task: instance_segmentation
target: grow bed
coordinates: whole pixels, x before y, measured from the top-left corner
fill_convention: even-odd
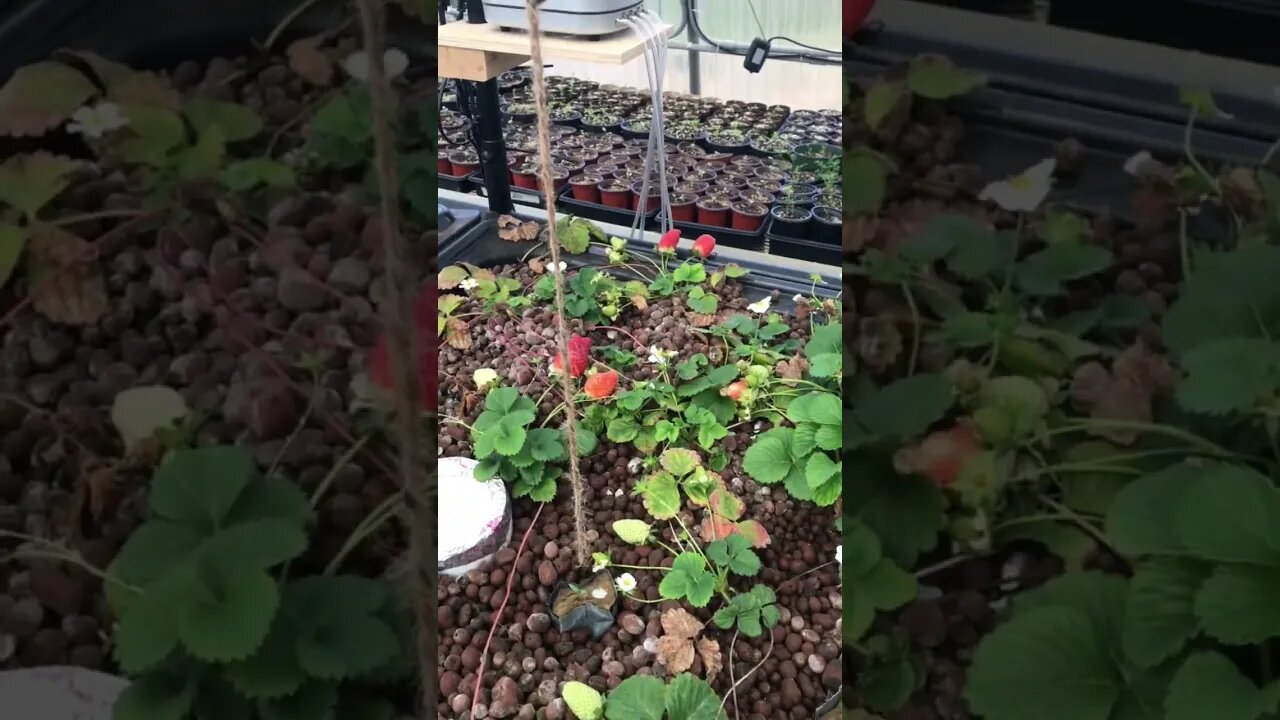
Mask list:
[[[673,220],[691,233],[720,231],[720,241],[751,249],[764,249],[763,237],[775,206],[828,207],[827,217],[838,218],[841,201],[839,159],[812,157],[815,148],[838,145],[841,130],[837,112],[804,110],[667,93],[665,98],[667,177],[673,196]],[[616,224],[629,225],[641,200],[651,101],[646,91],[557,76],[547,77],[553,136],[553,159],[557,184],[591,217]],[[539,188],[535,171],[536,139],[532,124],[534,102],[524,81],[526,70],[506,72],[500,79],[507,122],[503,130],[513,191]],[[479,170],[479,157],[466,136],[471,120],[456,111],[456,97],[447,89],[442,95],[442,125],[447,130],[439,167],[455,187],[461,176]],[[835,247],[826,225],[806,223],[790,232],[797,237]],[[658,207],[657,186],[650,186],[649,208]],[[482,185],[481,176],[473,175],[475,185]]]
[[[551,593],[566,582],[582,584],[594,573],[574,560],[573,493],[561,473],[564,454],[557,423],[559,382],[546,371],[554,351],[554,327],[545,248],[535,242],[512,243],[480,230],[459,238],[442,251],[441,288],[456,286],[440,306],[449,315],[439,355],[442,455],[470,457],[491,441],[469,429],[485,426],[505,396],[522,396],[536,414],[529,427],[546,426],[558,450],[549,479],[532,482],[514,465],[501,466],[516,499],[512,540],[490,563],[442,585],[440,593],[441,717],[467,718],[489,627],[498,622],[478,700],[489,716],[563,718],[577,682],[618,701],[644,682],[671,682],[667,692],[715,693],[732,716],[809,718],[841,684],[838,635],[840,594],[835,558],[840,539],[834,509],[793,498],[781,484],[761,485],[743,463],[749,448],[769,434],[770,421],[753,416],[742,419],[728,395],[744,371],[726,362],[733,351],[709,333],[730,317],[747,334],[764,324],[767,346],[782,352],[757,355],[762,385],[754,408],[769,394],[776,405],[790,400],[774,364],[816,355],[824,339],[839,343],[837,289],[807,279],[745,276],[712,256],[704,265],[683,241],[678,256],[665,259],[638,245],[621,250],[594,243],[584,255],[565,254],[567,287],[571,334],[590,340],[590,365],[577,405],[583,424],[586,525],[594,563],[625,583],[624,572],[638,583],[621,598],[615,621],[595,640],[586,629],[560,632],[551,614]],[[759,586],[755,596],[738,595],[740,604],[760,599],[773,606],[761,618],[768,628],[711,621],[725,598],[679,597],[663,601],[658,585],[664,571],[631,566],[672,566],[672,553],[615,521],[643,520],[667,547],[683,522],[713,558],[725,544],[705,542],[702,525],[712,511],[692,500],[700,470],[676,464],[679,459],[718,471],[711,477],[721,532],[742,533],[742,573],[734,573],[725,591],[735,595]],[[700,441],[691,426],[653,448],[652,427],[668,413],[641,399],[668,376],[676,386],[701,382],[677,401],[735,414],[701,417],[706,433]],[[663,509],[659,458],[666,449],[668,466],[686,484],[677,522]],[[675,298],[654,289],[642,308],[630,297],[656,276],[653,261],[677,274]],[[833,367],[812,368],[803,388],[836,387]],[[602,316],[615,284],[631,281],[613,319]],[[702,566],[688,539],[676,566]],[[560,234],[563,239],[590,227],[582,220],[570,220]],[[645,358],[674,352],[665,371]],[[715,313],[695,313],[689,304],[703,305],[716,297]],[[647,477],[652,490],[637,493],[638,483]],[[590,280],[599,272],[612,273],[615,280]],[[497,377],[480,389],[485,369]],[[617,370],[616,388],[602,378]],[[598,288],[601,300],[594,299],[584,288]],[[742,682],[727,696],[731,677]],[[810,326],[831,324],[815,336]],[[637,431],[645,452],[634,446]],[[548,502],[540,507],[528,493]],[[568,370],[580,373],[576,358]]]
[[[1235,571],[1224,559],[1248,552],[1253,540],[1231,530],[1245,518],[1229,508],[1253,491],[1270,513],[1280,502],[1272,481],[1277,465],[1263,409],[1276,389],[1271,379],[1228,391],[1252,362],[1270,363],[1277,313],[1269,280],[1280,261],[1274,245],[1280,183],[1272,173],[1212,161],[1207,154],[1140,163],[1124,185],[1091,186],[1106,201],[1087,211],[1072,189],[1078,146],[1053,136],[1059,126],[1022,121],[1029,147],[1001,144],[965,112],[1000,94],[980,89],[982,79],[941,59],[916,59],[849,88],[846,210],[855,213],[846,236],[846,283],[854,311],[844,343],[858,367],[847,402],[845,460],[852,465],[844,506],[847,556],[860,558],[844,566],[847,705],[893,717],[987,718],[1214,717],[1222,710],[1216,692],[1264,703],[1258,686],[1274,681],[1269,661],[1220,648],[1263,641],[1273,633],[1235,634],[1253,590],[1220,596],[1218,584]],[[1112,137],[1111,156],[1090,161],[1119,165],[1146,145],[1121,143],[1113,125],[1087,127],[1094,138]],[[1186,113],[1208,118],[1216,111],[1210,95],[1188,92]],[[1008,147],[1022,167],[965,168],[965,159],[1000,160]],[[1186,214],[1226,218],[1213,234],[1179,221]],[[1096,694],[1063,690],[1100,678],[1112,689]],[[1162,574],[1172,566],[1199,568],[1192,575]]]
[[[19,70],[0,93],[0,123],[7,153],[0,165],[0,228],[6,251],[0,294],[4,362],[0,370],[0,529],[7,561],[0,569],[0,663],[4,667],[73,664],[127,675],[134,682],[118,717],[210,715],[218,717],[321,717],[332,708],[384,718],[413,710],[417,660],[402,590],[405,545],[395,466],[368,357],[380,332],[375,306],[382,285],[381,232],[364,178],[372,151],[365,89],[341,66],[357,45],[336,23],[276,50],[136,69],[88,51],[69,51]],[[425,244],[434,221],[428,132],[434,80],[421,60],[397,84],[404,110],[405,233],[417,238],[422,275],[435,270]],[[198,617],[199,583],[238,607],[210,603]],[[308,632],[320,643],[295,655],[295,646]],[[27,37],[49,39],[35,20]]]

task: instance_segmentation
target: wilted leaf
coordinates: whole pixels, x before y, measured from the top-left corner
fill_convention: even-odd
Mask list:
[[[70,176],[79,164],[74,160],[44,152],[14,155],[0,165],[0,203],[9,205],[29,218],[35,217],[40,210],[68,186]]]
[[[103,273],[92,255],[90,243],[53,225],[39,223],[32,226],[27,268],[33,305],[36,310],[52,321],[72,325],[87,325],[95,323],[107,311],[108,301]]]
[[[699,529],[703,542],[713,542],[717,540],[723,540],[731,535],[736,531],[737,527],[734,521],[725,518],[712,513],[703,519]]]
[[[690,313],[687,317],[690,324],[694,327],[709,327],[716,324],[717,315],[713,313]],[[644,308],[637,303],[637,307]]]
[[[121,436],[128,451],[134,448],[138,443],[153,437],[157,431],[174,426],[188,414],[189,410],[181,394],[171,388],[163,386],[145,386],[124,390],[115,397],[111,413],[112,422]]]
[[[311,84],[319,86],[327,86],[332,82],[335,72],[335,66],[333,60],[320,49],[322,36],[313,36],[300,39],[291,44],[287,50],[287,55],[289,66],[295,73]]]
[[[0,287],[4,286],[12,275],[28,239],[27,229],[12,224],[0,222]]]
[[[631,299],[632,304],[638,309],[641,310],[647,309],[648,305],[647,298],[642,294],[632,294]]]
[[[64,121],[98,91],[95,85],[80,72],[64,64],[55,62],[40,62],[20,68],[0,90],[0,135],[41,135]]]
[[[454,265],[443,269],[438,273],[437,284],[440,289],[447,290],[457,288],[460,282],[468,277],[468,273],[466,269],[460,266]]]
[[[659,662],[666,666],[669,674],[674,675],[687,671],[693,664],[695,652],[693,641],[689,638],[666,635],[658,639],[655,653]]]
[[[540,225],[535,221],[522,221],[515,217],[508,215],[503,215],[498,218],[498,232],[500,239],[512,242],[518,242],[536,240],[540,232]]]
[[[545,263],[539,258],[536,257],[529,260],[528,266],[532,272],[539,275],[544,274],[546,270]]]
[[[463,350],[469,349],[472,344],[472,340],[468,325],[460,319],[456,318],[449,318],[446,323],[446,340],[448,344],[456,349]]]
[[[171,110],[177,110],[181,105],[181,96],[167,79],[153,72],[137,71],[122,75],[117,75],[107,82],[107,98],[120,105],[142,105],[160,107]]]
[[[722,487],[714,490],[711,494],[709,504],[711,509],[717,516],[735,521],[742,516],[745,506],[741,499],[726,489]]]
[[[769,545],[771,541],[769,534],[759,522],[753,519],[749,519],[738,523],[736,526],[736,532],[748,540],[755,549],[763,548]]]
[[[704,626],[697,618],[682,608],[676,607],[663,612],[661,616],[661,622],[665,635],[688,639],[695,637],[703,630]]]
[[[778,362],[775,367],[775,371],[778,376],[786,380],[802,380],[808,367],[808,362],[802,355],[798,354],[788,360]]]
[[[706,672],[706,679],[709,683],[714,682],[715,677],[723,668],[722,654],[719,644],[716,640],[704,637],[697,641],[698,654],[701,658]]]

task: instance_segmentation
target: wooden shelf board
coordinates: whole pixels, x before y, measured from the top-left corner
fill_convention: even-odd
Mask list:
[[[439,77],[481,81],[490,79],[529,60],[529,34],[521,30],[505,30],[494,24],[476,24],[456,22],[438,26]],[[542,37],[542,49],[545,60],[578,61],[621,66],[644,53],[644,41],[634,30],[625,29],[614,34],[597,38],[548,34]],[[674,26],[663,24],[663,35],[671,35]]]

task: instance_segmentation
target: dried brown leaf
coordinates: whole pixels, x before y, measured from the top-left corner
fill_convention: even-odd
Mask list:
[[[799,380],[803,378],[809,364],[803,355],[799,354],[788,360],[778,362],[775,367],[775,371],[779,377],[788,380]]]
[[[463,320],[456,318],[449,318],[446,324],[446,340],[449,346],[461,350],[468,350],[472,345],[472,339],[468,325]]]
[[[713,314],[691,313],[686,316],[693,327],[709,327],[715,324],[717,315]]]
[[[120,105],[137,105],[157,107],[177,111],[181,106],[181,96],[166,78],[151,72],[139,71],[116,79],[107,86],[107,98]]]
[[[545,263],[539,258],[536,257],[529,260],[528,266],[532,272],[539,275],[544,274],[546,270]]]
[[[648,306],[647,298],[643,295],[638,293],[631,296],[630,300],[635,307],[640,310],[645,310]]]
[[[538,237],[540,230],[539,224],[535,221],[526,221],[519,226],[518,231],[518,237],[524,241],[530,241],[534,240]]]
[[[519,240],[519,229],[520,221],[512,215],[500,215],[497,220],[498,234],[500,239],[511,242],[515,242]]]
[[[661,616],[661,622],[665,635],[685,638],[692,638],[702,631],[704,625],[691,614],[682,608],[676,607],[663,612]]]
[[[697,651],[702,660],[706,673],[706,679],[708,683],[712,683],[717,675],[723,668],[723,659],[719,644],[716,640],[704,637],[697,640]]]
[[[58,227],[44,223],[38,223],[31,226],[27,268],[33,307],[52,321],[70,325],[89,325],[97,322],[109,307],[104,276],[88,242]]]
[[[288,63],[291,70],[310,84],[318,86],[327,86],[332,82],[335,74],[335,65],[333,61],[320,47],[322,40],[322,36],[313,36],[296,40],[288,48],[287,53]]]
[[[686,638],[667,635],[658,639],[656,650],[657,660],[667,667],[669,674],[674,675],[688,670],[693,665],[695,650],[692,640]]]
[[[1138,342],[1123,350],[1112,365],[1112,374],[1119,380],[1125,380],[1154,393],[1170,389],[1176,385],[1180,378],[1179,374],[1165,356],[1154,353],[1142,342]]]

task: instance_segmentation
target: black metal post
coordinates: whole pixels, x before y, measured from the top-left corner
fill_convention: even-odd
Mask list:
[[[474,83],[477,106],[475,121],[483,179],[490,210],[500,213],[512,213],[513,207],[505,144],[502,132],[502,124],[497,79]],[[481,25],[486,21],[481,0],[469,0],[467,8],[467,22]]]

